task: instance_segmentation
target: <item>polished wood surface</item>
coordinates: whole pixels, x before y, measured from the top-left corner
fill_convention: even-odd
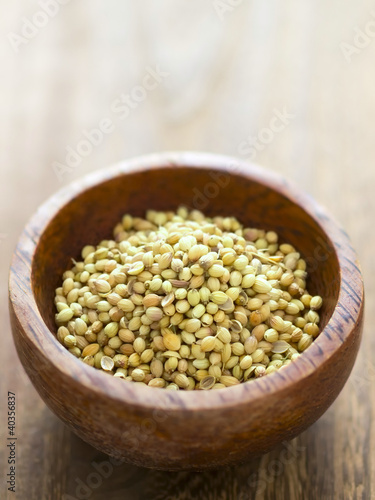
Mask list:
[[[219,18],[211,2],[141,2],[115,1],[105,4],[84,0],[61,7],[60,13],[16,54],[7,40],[8,32],[21,32],[23,15],[29,18],[40,8],[24,0],[0,6],[1,52],[2,58],[0,148],[2,181],[0,185],[1,222],[0,233],[3,338],[4,348],[0,350],[1,382],[1,440],[4,444],[6,391],[17,393],[17,426],[19,441],[17,460],[17,498],[60,499],[65,493],[76,496],[77,479],[85,480],[106,457],[72,435],[46,407],[30,383],[14,352],[7,312],[7,273],[11,255],[21,230],[32,212],[57,189],[86,173],[125,158],[154,151],[184,149],[213,151],[251,159],[290,177],[324,204],[344,224],[358,252],[367,282],[367,302],[371,304],[374,292],[371,280],[373,265],[371,222],[375,214],[373,128],[375,109],[373,93],[375,42],[370,36],[348,61],[343,54],[342,43],[353,44],[357,31],[372,21],[373,2],[363,0],[354,3],[330,2],[245,2]],[[114,466],[111,477],[92,487],[91,499],[230,498],[327,498],[371,498],[375,492],[374,445],[374,398],[372,388],[375,375],[371,329],[373,313],[368,307],[364,339],[353,374],[335,403],[316,424],[291,443],[292,447],[278,449],[243,466],[216,473],[160,473],[127,466]],[[55,161],[64,162],[67,144],[73,147],[83,138],[82,131],[94,129],[107,117],[113,120],[114,130],[59,181],[52,167]],[[124,119],[110,109],[113,102],[142,81],[148,68],[156,65],[169,74]],[[276,110],[282,113],[284,108],[290,116],[271,139],[266,134],[255,152],[241,143],[270,125]],[[1,485],[4,489],[5,447],[1,446]]]

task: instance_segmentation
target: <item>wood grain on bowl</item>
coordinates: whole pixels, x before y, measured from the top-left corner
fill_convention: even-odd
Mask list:
[[[345,232],[309,197],[275,174],[232,158],[196,153],[167,153],[129,161],[89,176],[58,193],[44,204],[25,228],[14,255],[10,276],[10,310],[14,337],[19,356],[30,378],[47,405],[82,438],[100,450],[135,464],[153,468],[199,470],[245,461],[249,456],[266,452],[285,440],[294,437],[319,418],[339,394],[351,371],[360,343],[363,315],[364,296],[362,279],[356,255]],[[323,296],[322,322],[323,332],[307,351],[294,362],[277,373],[237,386],[217,391],[166,391],[117,380],[78,361],[56,341],[55,335],[53,294],[72,258],[77,258],[83,245],[111,237],[111,230],[125,212],[142,216],[148,208],[160,210],[174,209],[181,204],[200,209],[209,215],[234,215],[244,224],[277,231],[283,239],[295,245],[308,262],[311,292]]]

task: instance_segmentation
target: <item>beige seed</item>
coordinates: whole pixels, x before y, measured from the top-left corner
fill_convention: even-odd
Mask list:
[[[240,342],[236,342],[232,344],[232,353],[237,356],[241,356],[244,354],[245,350],[244,345]]]
[[[106,325],[104,329],[105,334],[110,338],[114,337],[118,333],[119,325],[117,322],[111,322]]]
[[[223,304],[218,305],[220,309],[226,313],[230,313],[233,312],[235,307],[234,306],[233,300],[229,297],[228,297],[227,301]]]
[[[160,308],[156,307],[150,307],[146,309],[146,315],[150,320],[155,321],[160,321],[163,316],[163,312]]]
[[[130,356],[129,355],[128,362],[129,366],[134,367],[138,367],[141,363],[140,357],[138,353],[133,352]]]
[[[58,312],[60,312],[65,309],[69,309],[69,305],[65,302],[57,302],[56,304],[56,308]]]
[[[141,337],[137,337],[134,341],[133,346],[136,353],[140,354],[145,350],[146,346],[145,340]]]
[[[104,371],[111,371],[114,367],[114,362],[112,358],[108,356],[103,356],[100,361],[101,367]]]
[[[315,311],[311,310],[305,315],[305,319],[310,323],[319,323],[320,319],[319,314]]]
[[[264,357],[264,353],[263,349],[259,348],[258,347],[251,355],[252,359],[254,363],[261,363]]]
[[[313,323],[308,323],[303,327],[304,333],[308,334],[314,337],[318,336],[320,332],[319,326],[317,324]]]
[[[166,333],[163,337],[164,346],[165,346],[167,350],[176,351],[180,350],[181,344],[181,340],[178,335],[177,335],[173,333]]]
[[[240,383],[238,379],[232,376],[228,376],[222,375],[219,380],[221,384],[222,384],[226,387],[228,387],[239,384]]]
[[[270,321],[270,325],[271,327],[279,332],[284,332],[287,328],[287,327],[283,319],[279,316],[273,316]]]
[[[66,327],[62,326],[58,328],[57,337],[59,341],[59,342],[63,344],[64,342],[65,337],[69,335],[69,331]]]
[[[135,309],[135,305],[131,300],[127,299],[121,299],[121,300],[117,302],[117,307],[124,311],[125,312],[131,312]]]
[[[124,342],[126,343],[130,343],[134,342],[135,338],[135,336],[133,332],[131,330],[127,329],[120,329],[118,333],[119,338]]]
[[[178,373],[174,379],[174,381],[180,388],[187,389],[189,386],[189,381],[187,376],[182,373]]]
[[[229,343],[225,344],[224,344],[222,349],[219,349],[218,352],[221,352],[222,363],[224,364],[228,361],[231,356],[231,347]]]
[[[282,340],[278,340],[272,344],[272,352],[276,354],[281,354],[285,352],[289,349],[290,346],[286,341]]]
[[[138,275],[143,272],[143,271],[145,267],[144,263],[141,261],[137,261],[139,262],[136,262],[128,269],[127,274],[131,276],[135,276]]]
[[[183,288],[178,288],[174,293],[176,299],[178,300],[182,300],[186,298],[187,296],[187,290]]]
[[[218,264],[213,264],[208,270],[208,274],[212,277],[221,278],[219,277],[223,276],[225,269],[224,267]]]
[[[249,355],[245,355],[241,360],[239,365],[242,370],[246,370],[252,366],[253,360],[251,356]]]
[[[128,364],[128,358],[126,355],[120,354],[118,354],[113,357],[113,360],[116,368],[127,368]]]
[[[217,336],[219,340],[225,344],[231,342],[231,335],[228,329],[223,327],[218,327],[217,332]]]
[[[211,301],[218,305],[222,305],[226,303],[228,299],[228,294],[227,296],[224,292],[218,291],[214,291],[216,292],[212,292],[210,298]]]
[[[161,303],[162,297],[159,296],[155,294],[150,293],[144,297],[142,301],[143,305],[147,308],[155,306],[157,306]]]
[[[166,388],[168,390],[179,390],[179,389],[178,385],[174,383],[171,383],[167,385]]]
[[[111,349],[111,350],[116,351],[121,347],[122,343],[119,337],[115,336],[115,337],[109,339],[107,346]]]
[[[200,318],[205,314],[206,310],[205,306],[202,304],[198,304],[193,308],[192,313],[193,318],[199,319]]]
[[[164,369],[167,373],[171,373],[175,371],[177,369],[178,365],[178,359],[173,357],[169,358],[168,358],[164,365]]]
[[[266,372],[266,368],[263,366],[257,366],[254,371],[254,374],[256,378],[258,378],[264,376]]]
[[[249,263],[249,262],[248,258],[244,255],[242,255],[236,259],[233,264],[233,266],[236,270],[240,271],[244,270]]]
[[[180,300],[176,302],[175,307],[177,312],[183,314],[187,312],[190,308],[190,305],[188,301],[186,300]]]
[[[203,337],[201,344],[200,349],[201,347],[201,351],[206,352],[212,351],[215,347],[215,345],[216,337],[212,336],[208,336],[204,338]]]
[[[142,363],[146,363],[146,364],[150,363],[154,356],[154,352],[150,347],[149,349],[145,349],[141,354],[141,359]]]
[[[207,390],[212,389],[212,388],[215,384],[215,377],[211,376],[206,376],[201,380],[199,384],[199,388],[203,390]]]
[[[82,351],[82,357],[90,356],[94,356],[98,353],[100,348],[99,344],[95,343],[91,343],[93,344],[88,344]]]
[[[225,369],[230,370],[232,370],[239,362],[239,357],[237,356],[231,356],[228,361],[227,361],[225,365]]]
[[[55,316],[57,324],[58,323],[65,323],[69,321],[73,317],[74,313],[72,309],[71,308],[67,308],[62,310]]]
[[[202,256],[199,260],[199,265],[206,271],[212,266],[215,260],[213,253],[209,253],[206,255]]]
[[[144,371],[138,368],[137,368],[132,371],[131,376],[134,381],[141,382],[144,380],[145,376],[145,375]]]
[[[169,253],[163,253],[160,257],[158,262],[159,268],[161,271],[168,268],[169,267],[171,263],[173,258],[173,253],[171,252],[167,252]]]
[[[175,293],[171,292],[166,295],[166,296],[162,298],[161,302],[161,306],[164,308],[171,306],[174,301],[175,297]]]
[[[62,288],[62,291],[65,296],[67,296],[70,291],[74,288],[74,282],[72,278],[73,277],[69,277],[64,280]]]
[[[272,342],[270,343],[276,342],[279,338],[279,333],[274,329],[268,329],[264,334],[264,339],[268,342]]]
[[[94,281],[95,288],[98,294],[105,294],[110,292],[111,288],[110,283],[109,285],[108,281],[101,279]]]
[[[202,359],[197,359],[193,360],[193,366],[199,370],[204,370],[208,368],[209,366],[209,360],[206,358]]]
[[[201,323],[199,320],[199,319],[194,318],[189,320],[188,320],[184,326],[184,328],[187,332],[191,333],[195,333],[196,332],[200,329],[201,325]]]
[[[298,349],[300,352],[304,351],[312,344],[313,338],[311,335],[307,334],[303,334],[301,338],[298,343]]]
[[[215,315],[218,311],[219,310],[219,306],[218,305],[213,303],[214,302],[210,302],[206,305],[205,309],[205,313],[206,312],[211,315]]]
[[[76,346],[77,342],[76,337],[72,335],[67,335],[63,340],[64,345],[68,348],[72,348],[72,347]]]
[[[163,368],[163,364],[160,360],[156,359],[153,359],[150,366],[151,373],[157,378],[159,378],[162,376],[164,367]]]
[[[264,293],[268,293],[272,290],[272,286],[267,280],[260,277],[256,277],[253,287],[253,289],[255,292],[263,294]]]
[[[149,387],[153,387],[164,388],[166,384],[165,380],[161,378],[154,378],[149,381],[148,384]]]
[[[81,350],[76,346],[69,348],[69,352],[75,356],[75,357],[80,358],[81,356]]]
[[[322,306],[323,302],[323,299],[319,296],[314,296],[311,300],[309,305],[312,310],[315,311],[319,310]]]
[[[251,335],[251,336],[247,338],[244,344],[244,347],[247,354],[253,354],[257,348],[258,344],[258,342],[257,338],[253,335]]]
[[[200,291],[194,289],[187,292],[187,299],[190,305],[190,306],[194,307],[199,304],[201,299],[200,295]]]

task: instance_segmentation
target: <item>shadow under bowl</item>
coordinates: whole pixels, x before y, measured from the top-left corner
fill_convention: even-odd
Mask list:
[[[285,440],[295,437],[319,418],[338,396],[352,369],[360,343],[363,320],[364,294],[362,278],[356,255],[346,234],[331,217],[308,196],[276,174],[236,159],[201,153],[165,153],[131,160],[87,176],[60,191],[43,204],[25,227],[13,256],[10,274],[10,312],[14,339],[21,362],[32,382],[48,407],[80,437],[101,451],[139,466],[171,470],[199,470],[237,463],[266,452]],[[126,382],[112,377],[83,363],[70,354],[55,338],[54,289],[60,285],[62,273],[71,266],[71,258],[79,258],[82,247],[111,237],[113,228],[125,213],[143,217],[147,209],[172,210],[181,205],[201,210],[208,215],[234,216],[247,226],[275,230],[283,240],[296,246],[308,263],[310,293],[322,295],[324,302],[321,317],[322,333],[296,361],[274,374],[247,383],[217,391],[168,391]]]

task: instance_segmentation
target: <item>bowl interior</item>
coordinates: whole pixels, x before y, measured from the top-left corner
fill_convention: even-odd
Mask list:
[[[309,276],[308,286],[310,293],[321,295],[325,300],[321,315],[321,326],[325,326],[333,313],[340,291],[340,271],[336,253],[330,240],[317,222],[296,203],[268,185],[239,174],[193,167],[161,168],[128,173],[117,176],[85,190],[64,206],[51,221],[41,236],[34,255],[32,271],[32,286],[36,302],[44,321],[52,332],[56,331],[54,319],[54,289],[61,285],[62,273],[71,266],[71,258],[79,259],[82,247],[88,244],[96,245],[100,240],[111,238],[113,228],[125,212],[137,216],[144,216],[146,209],[172,210],[181,205],[198,209],[209,215],[236,216],[245,226],[277,231],[283,241],[292,243],[307,261]]]

